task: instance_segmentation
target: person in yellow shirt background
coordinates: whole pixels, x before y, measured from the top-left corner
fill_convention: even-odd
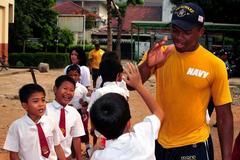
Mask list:
[[[99,67],[101,60],[103,53],[104,55],[104,50],[101,49],[99,43],[95,43],[95,49],[91,50],[89,53],[89,68],[92,75],[93,84],[93,88],[97,87],[96,86],[96,81],[99,75]]]

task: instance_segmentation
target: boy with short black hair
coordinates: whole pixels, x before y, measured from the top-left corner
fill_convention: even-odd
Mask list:
[[[69,65],[66,72],[68,76],[72,77],[75,81],[76,82],[76,86],[73,98],[70,103],[73,107],[77,109],[77,110],[81,116],[84,128],[85,134],[84,136],[81,136],[81,142],[85,143],[86,147],[86,153],[88,153],[87,150],[90,149],[89,138],[88,126],[89,114],[87,110],[88,104],[90,99],[91,98],[86,95],[88,95],[88,91],[87,88],[80,83],[79,82],[79,77],[81,77],[81,71],[78,65],[74,64],[73,65]]]
[[[115,93],[110,93],[106,94],[101,97],[95,102],[90,110],[90,116],[92,123],[97,131],[101,133],[107,140],[104,150],[97,150],[92,154],[91,160],[114,160],[112,159],[125,160],[139,159],[144,160],[155,160],[155,156],[154,152],[155,146],[155,140],[157,139],[160,126],[163,120],[164,115],[163,111],[159,105],[147,90],[142,83],[140,75],[137,67],[132,64],[128,64],[126,71],[127,77],[124,79],[128,85],[134,88],[141,96],[149,108],[153,115],[147,116],[143,122],[138,123],[133,127],[133,131],[131,131],[131,123],[130,121],[131,117],[130,112],[129,105],[127,101],[124,97],[119,94]]]
[[[110,57],[110,58],[103,59],[100,64],[100,74],[102,78],[102,82],[101,83],[100,88],[97,89],[92,93],[89,105],[88,106],[89,110],[90,109],[93,103],[99,98],[105,94],[110,92],[117,93],[121,94],[123,96],[127,99],[129,96],[129,92],[121,87],[119,86],[117,82],[122,81],[122,78],[123,68],[119,60],[115,59],[117,58]],[[107,51],[106,55],[110,54]]]
[[[55,95],[55,100],[52,102],[47,104],[47,115],[51,116],[58,123],[64,137],[64,139],[61,143],[65,153],[65,157],[69,159],[71,159],[71,145],[73,142],[73,146],[76,154],[76,159],[78,160],[82,159],[81,150],[81,141],[80,136],[86,135],[85,134],[82,122],[81,117],[75,108],[72,107],[68,105],[69,103],[72,99],[74,95],[75,86],[76,84],[73,78],[70,77],[66,75],[60,75],[55,81],[54,91]]]
[[[116,60],[118,64],[121,64],[119,56],[115,53],[117,52],[105,52],[107,53],[103,54],[102,59],[102,63],[104,63],[103,61],[107,60],[112,59]],[[117,79],[119,80],[115,81],[118,86],[124,89],[127,97],[129,97],[129,90],[127,88],[126,84],[124,80],[121,79],[123,78],[119,78]],[[96,85],[96,89],[101,88],[99,87],[103,87],[100,85],[104,83],[101,75],[100,75],[97,80]],[[104,69],[102,69],[102,72],[104,72],[103,74],[107,71]],[[121,70],[122,73],[122,67],[119,67]],[[112,67],[108,68],[111,69],[111,68]],[[114,69],[113,67],[112,69]],[[111,74],[110,72],[109,74]],[[115,79],[114,77],[113,79]]]
[[[100,64],[100,73],[102,80],[101,85],[100,83],[100,88],[97,89],[92,93],[88,107],[88,109],[89,111],[91,107],[94,102],[99,98],[105,94],[110,93],[118,93],[125,97],[127,100],[129,96],[129,94],[128,90],[124,89],[125,88],[119,86],[118,82],[121,81],[122,81],[122,77],[123,69],[119,59],[116,58],[116,55],[114,55],[114,52],[106,52],[105,54],[104,52],[103,58]],[[93,127],[91,127],[91,135],[93,135],[93,143],[95,144],[97,140],[96,134]]]
[[[21,159],[28,160],[38,160],[47,159],[56,160],[58,159],[65,160],[64,152],[60,144],[63,139],[63,137],[60,130],[55,122],[47,116],[43,114],[45,114],[46,107],[45,96],[46,95],[44,89],[40,85],[34,84],[25,84],[19,91],[19,96],[21,103],[23,107],[27,112],[23,117],[13,122],[10,127],[7,136],[4,146],[4,149],[10,151],[10,160],[17,160]]]

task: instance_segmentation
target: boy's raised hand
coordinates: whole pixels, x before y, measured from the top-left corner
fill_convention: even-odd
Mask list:
[[[137,65],[135,65],[131,63],[126,63],[128,64],[124,67],[124,71],[126,75],[126,76],[123,77],[124,80],[127,84],[128,85],[132,87],[137,90],[137,89],[143,85],[142,82],[141,78]]]
[[[165,51],[162,51],[161,48],[168,40],[167,36],[164,36],[163,39],[156,43],[153,48],[150,49],[147,54],[147,61],[148,67],[153,67],[157,65],[161,65],[164,64],[167,59],[167,58],[169,55],[174,46],[173,45],[169,45]]]

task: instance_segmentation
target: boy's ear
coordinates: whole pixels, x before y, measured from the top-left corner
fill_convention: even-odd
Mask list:
[[[55,86],[53,87],[54,95],[56,95],[57,89],[57,87]]]
[[[200,30],[199,35],[200,37],[203,36],[204,32],[205,32],[205,28],[203,27],[201,27]]]
[[[125,127],[124,131],[125,133],[130,131],[131,127],[131,123],[130,119],[129,119]]]
[[[122,73],[118,73],[117,76],[116,81],[122,81]]]
[[[25,102],[23,102],[21,103],[23,108],[27,111],[28,110],[27,103]]]

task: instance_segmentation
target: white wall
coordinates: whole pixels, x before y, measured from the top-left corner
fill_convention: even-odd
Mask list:
[[[165,22],[170,22],[171,20],[172,15],[172,11],[174,6],[170,1],[171,0],[163,0],[162,13],[162,21]]]

